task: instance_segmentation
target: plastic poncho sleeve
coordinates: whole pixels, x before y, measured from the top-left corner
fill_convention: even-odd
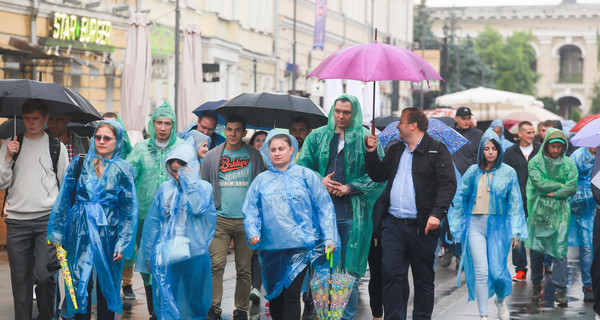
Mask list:
[[[202,184],[194,183],[194,181],[188,181],[189,177],[186,175],[179,175],[179,182],[181,185],[181,189],[185,191],[181,195],[181,203],[185,203],[187,207],[187,212],[188,212],[196,216],[204,214],[208,212],[217,212],[212,198],[213,192],[212,185],[208,184]],[[205,190],[201,190],[201,186],[208,188]],[[199,178],[199,175],[194,177]]]
[[[75,190],[77,183],[75,179],[75,173],[79,157],[74,157],[69,165],[63,178],[59,192],[49,219],[47,234],[47,240],[51,242],[55,242],[59,244],[63,244],[63,239],[66,229],[70,210],[74,201]]]
[[[308,175],[306,183],[310,187],[311,193],[311,200],[313,207],[319,220],[318,221],[320,226],[322,238],[325,240],[330,240],[337,245],[340,243],[339,234],[337,231],[337,227],[335,224],[336,219],[333,204],[327,190],[317,175]]]
[[[528,234],[526,222],[525,217],[525,213],[523,207],[523,202],[517,175],[515,170],[511,168],[512,173],[509,184],[512,186],[508,195],[508,211],[509,219],[511,227],[511,233],[513,238],[518,238],[524,240],[528,238]]]
[[[532,184],[539,193],[539,194],[544,195],[548,193],[558,191],[561,187],[561,183],[554,180],[548,178],[542,173],[543,169],[539,167],[538,163],[542,163],[542,161],[538,162],[534,162],[530,161],[528,165],[529,180],[530,180]]]
[[[577,184],[578,172],[577,167],[569,165],[570,169],[566,171],[567,176],[567,180],[565,184],[559,189],[554,192],[556,198],[561,200],[566,199],[572,196],[576,193],[577,188]],[[568,163],[564,164],[568,166]]]
[[[315,155],[319,154],[319,145],[318,141],[319,136],[314,132],[310,132],[306,138],[302,148],[300,151],[296,164],[300,165],[312,170],[321,180],[325,177],[319,173],[319,168],[318,157]],[[324,173],[327,168],[325,168]]]
[[[129,166],[130,172],[122,174],[127,178],[121,180],[121,189],[119,193],[119,211],[120,215],[119,220],[119,235],[118,240],[115,246],[115,253],[122,253],[125,258],[131,258],[133,255],[135,247],[135,237],[137,225],[138,212],[137,198],[134,180],[134,170],[132,166]]]
[[[161,231],[161,209],[163,206],[161,203],[160,190],[163,188],[159,188],[159,190],[155,195],[147,214],[143,228],[142,237],[138,251],[137,258],[137,262],[135,265],[135,271],[149,274],[152,271],[147,269],[148,263],[151,259],[154,246],[157,241]]]
[[[477,171],[477,166],[472,164],[459,181],[453,202],[453,205],[448,212],[448,222],[450,231],[456,242],[462,243],[464,241],[466,222],[466,211],[471,209],[469,206],[469,196],[473,191],[471,186],[474,185],[473,179],[477,176],[474,171]]]
[[[244,225],[246,236],[248,243],[249,247],[253,250],[258,249],[259,243],[252,245],[249,244],[249,240],[256,237],[260,239],[261,235],[262,223],[262,216],[260,208],[261,204],[260,205],[261,200],[259,188],[259,180],[255,179],[250,186],[247,192],[244,205],[243,204],[244,221]]]

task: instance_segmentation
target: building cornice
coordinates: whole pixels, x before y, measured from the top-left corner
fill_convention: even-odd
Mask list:
[[[433,21],[440,20],[442,21],[450,19],[450,15],[454,10],[455,19],[459,21],[472,21],[525,20],[532,20],[581,19],[585,18],[594,19],[600,18],[600,5],[594,4],[579,4],[575,5],[537,6],[508,6],[486,7],[465,7],[443,8],[430,8],[431,12],[430,16]]]

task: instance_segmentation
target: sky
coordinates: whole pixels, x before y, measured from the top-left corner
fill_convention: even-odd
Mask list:
[[[561,3],[561,0],[427,0],[426,2],[428,7],[450,7],[454,6],[458,7],[473,6],[516,6],[521,5],[525,6],[536,5],[556,5]],[[593,3],[600,4],[600,0],[577,0],[577,3],[581,4],[588,3]],[[414,4],[420,4],[422,0],[414,0]]]

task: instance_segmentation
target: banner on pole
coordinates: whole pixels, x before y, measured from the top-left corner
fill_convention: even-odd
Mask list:
[[[320,48],[322,51],[324,48],[325,27],[326,23],[327,0],[315,0],[315,23],[314,32],[313,49]]]

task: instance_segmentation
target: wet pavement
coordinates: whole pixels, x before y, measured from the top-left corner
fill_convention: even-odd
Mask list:
[[[591,320],[595,317],[592,307],[592,303],[584,303],[579,268],[577,248],[569,251],[569,270],[567,295],[569,300],[568,308],[554,307],[551,274],[544,277],[544,293],[539,303],[533,303],[528,300],[533,286],[530,281],[517,283],[513,281],[513,294],[507,298],[506,302],[511,313],[511,319],[548,319]],[[435,305],[432,319],[460,320],[479,319],[476,301],[467,302],[467,289],[463,279],[461,288],[455,286],[456,278],[456,271],[453,264],[447,268],[438,267],[436,273]],[[8,262],[6,251],[0,249],[0,320],[9,319],[14,319]],[[124,314],[117,319],[149,319],[144,290],[141,278],[137,272],[134,277],[134,291],[137,296],[137,300],[124,303]],[[224,277],[223,319],[231,319],[233,310],[233,294],[235,285],[234,256],[230,253]],[[369,273],[360,282],[359,308],[355,319],[362,320],[372,320],[369,304],[368,285]],[[260,305],[250,305],[250,320],[270,319],[264,305],[266,301],[262,298]],[[497,309],[492,299],[488,300],[489,319],[497,319]],[[409,317],[412,310],[412,295],[410,296],[408,309]],[[511,261],[510,255],[508,261]]]

